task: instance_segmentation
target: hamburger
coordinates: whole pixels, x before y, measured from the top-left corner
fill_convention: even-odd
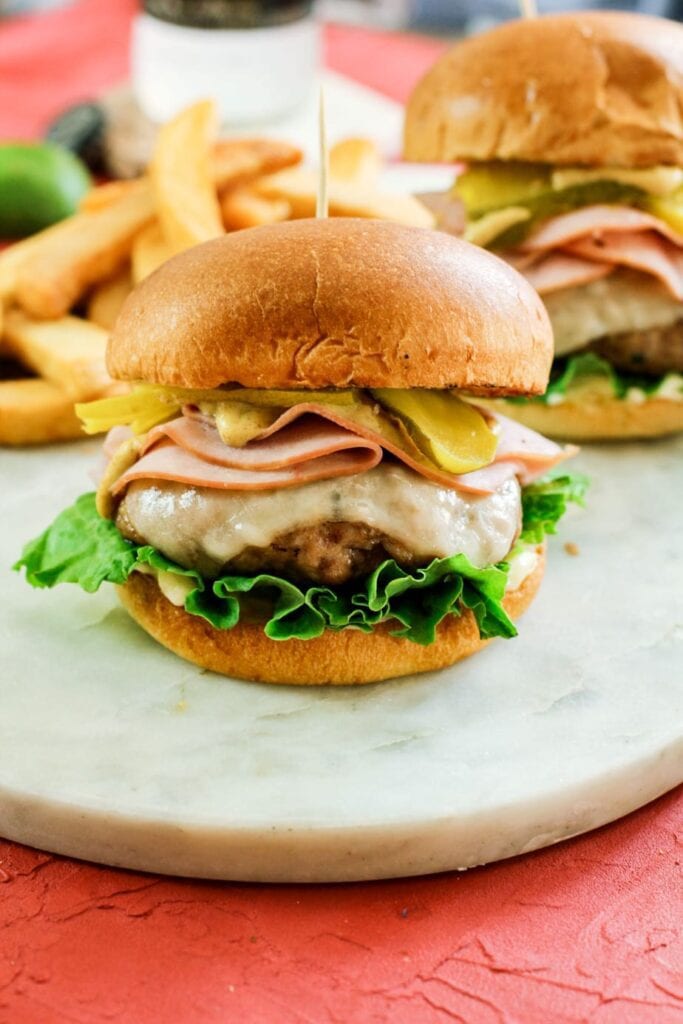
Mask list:
[[[544,567],[544,534],[553,531],[569,500],[581,500],[582,482],[566,475],[540,479],[573,452],[519,425],[461,400],[459,390],[482,396],[539,394],[544,390],[553,350],[548,318],[535,292],[516,271],[484,250],[432,230],[342,218],[290,222],[233,233],[176,256],[147,279],[127,298],[108,345],[108,368],[114,378],[132,383],[131,393],[78,407],[87,433],[108,431],[97,492],[83,495],[25,550],[18,564],[34,587],[72,581],[91,591],[110,581],[133,618],[160,643],[200,666],[238,678],[285,683],[362,683],[443,667],[479,650],[492,636],[515,636],[513,620],[525,610],[538,589]]]
[[[405,125],[405,157],[417,161],[466,161],[466,167],[456,180],[451,200],[465,208],[465,238],[499,254],[523,274],[543,298],[555,333],[555,358],[546,395],[508,405],[510,416],[559,438],[585,439],[647,437],[683,430],[683,26],[664,19],[617,12],[563,14],[511,22],[455,45],[420,81],[408,102]]]

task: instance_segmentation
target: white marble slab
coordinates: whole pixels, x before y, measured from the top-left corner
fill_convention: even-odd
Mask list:
[[[205,877],[277,881],[375,878],[461,868],[531,850],[613,820],[683,780],[683,579],[680,536],[683,483],[681,441],[586,449],[576,464],[594,478],[588,510],[571,512],[560,538],[551,542],[548,572],[539,598],[522,622],[519,639],[498,642],[471,660],[444,672],[369,687],[313,690],[246,684],[203,673],[161,649],[128,619],[108,587],[91,597],[70,586],[38,593],[4,568],[57,511],[87,487],[86,470],[96,447],[90,442],[43,451],[0,453],[0,834],[47,849],[115,865]],[[566,554],[562,544],[570,540],[579,546],[578,558]]]

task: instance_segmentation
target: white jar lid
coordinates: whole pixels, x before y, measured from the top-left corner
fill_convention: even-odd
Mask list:
[[[217,101],[222,124],[236,126],[262,122],[288,113],[304,101],[313,85],[319,58],[319,30],[312,15],[287,24],[265,28],[228,29],[208,29],[179,26],[142,13],[134,20],[131,46],[132,79],[135,96],[144,113],[155,122],[165,122],[189,104],[210,97]]]

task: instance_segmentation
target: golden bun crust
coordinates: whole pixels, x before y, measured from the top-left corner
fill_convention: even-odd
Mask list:
[[[405,126],[405,158],[418,161],[511,160],[590,166],[643,167],[662,164],[683,165],[683,25],[665,19],[621,12],[593,12],[564,14],[514,21],[456,44],[423,76],[408,102]]]
[[[554,405],[532,402],[523,405],[498,401],[482,403],[537,431],[559,440],[582,442],[609,440],[633,440],[661,437],[683,431],[683,402],[656,398],[635,402],[604,396],[577,397],[576,400],[570,400]]]
[[[446,667],[480,650],[489,642],[480,639],[473,614],[469,610],[458,618],[451,616],[439,625],[436,642],[426,647],[390,635],[391,626],[383,625],[370,634],[348,629],[309,640],[273,641],[267,638],[259,624],[240,623],[230,631],[216,630],[205,621],[168,602],[152,577],[134,572],[125,585],[118,588],[120,599],[131,616],[156,640],[181,657],[211,671],[250,681],[299,685],[346,684],[363,684]],[[504,607],[514,620],[526,610],[539,588],[545,566],[545,546],[540,546],[538,565],[518,588],[505,596]]]
[[[170,260],[135,289],[124,304],[108,348],[108,369],[114,378],[196,388],[213,388],[230,382],[253,388],[397,387],[462,388],[477,394],[535,394],[544,391],[552,357],[552,335],[545,309],[531,286],[514,270],[489,253],[439,232],[362,219],[335,218],[323,220],[300,220],[235,232],[194,248]]]
[[[55,385],[38,378],[27,378],[15,380],[0,381],[0,445],[27,445],[48,443],[84,437],[82,425],[75,413],[73,400]]]

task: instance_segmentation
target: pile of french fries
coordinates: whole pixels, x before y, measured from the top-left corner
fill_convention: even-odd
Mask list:
[[[73,405],[123,389],[106,375],[105,352],[108,335],[130,290],[174,254],[230,231],[315,215],[318,173],[302,166],[302,151],[286,142],[264,139],[219,140],[215,104],[206,100],[187,109],[161,129],[147,176],[131,181],[117,181],[94,187],[85,197],[77,214],[0,253],[0,370],[0,433],[0,444],[28,444],[78,437],[81,433]],[[376,218],[417,226],[433,226],[432,214],[413,196],[383,193],[377,184],[382,164],[376,147],[365,139],[348,139],[332,147],[329,156],[328,202],[330,215]]]

